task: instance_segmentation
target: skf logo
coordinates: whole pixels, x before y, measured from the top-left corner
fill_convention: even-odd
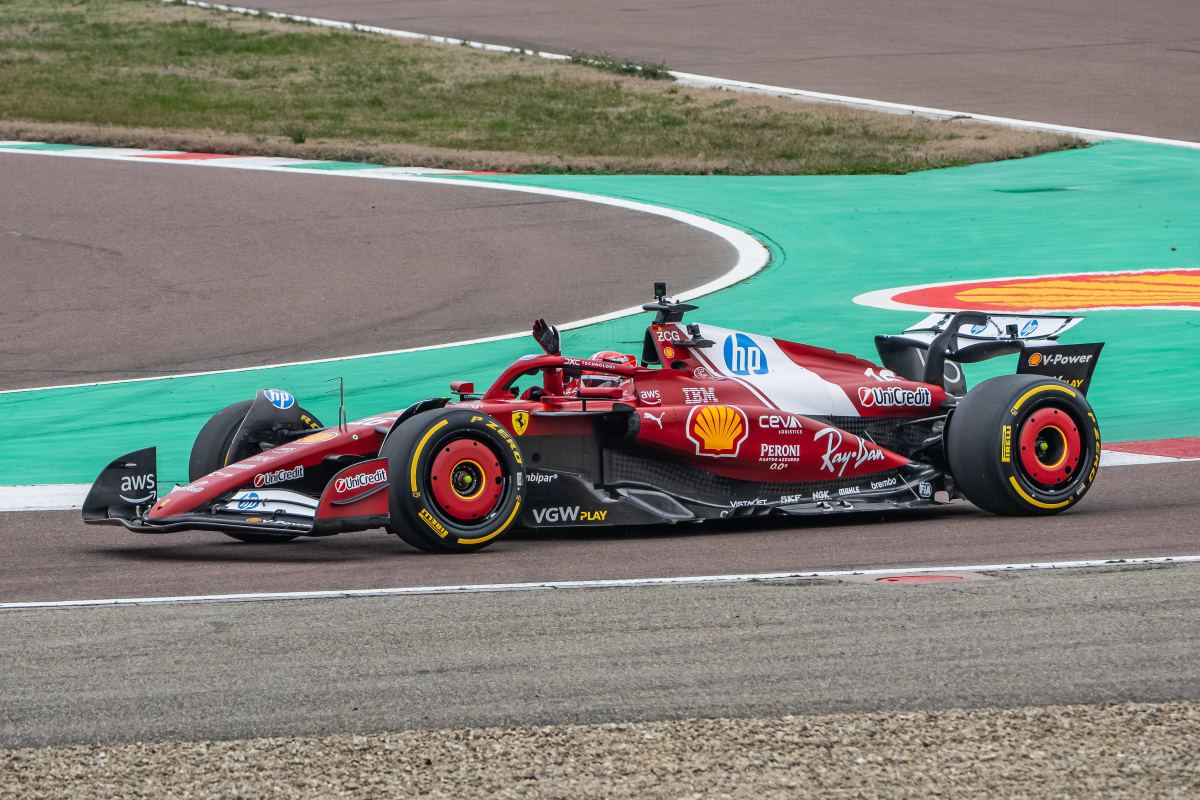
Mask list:
[[[748,421],[744,412],[739,408],[719,405],[711,406],[695,407],[690,414],[686,429],[688,439],[695,443],[697,455],[716,457],[736,457],[742,444],[748,436]]]
[[[422,508],[419,513],[419,517],[436,533],[442,538],[448,537],[449,533],[426,509]]]
[[[1028,362],[1030,366],[1036,366],[1041,363],[1042,359],[1042,355],[1039,353],[1034,353],[1029,357]]]
[[[527,411],[515,411],[512,415],[512,422],[515,433],[519,436],[524,434],[528,427],[530,416]]]
[[[767,359],[762,349],[747,334],[737,333],[726,338],[723,349],[725,363],[730,372],[737,375],[764,374],[768,373]]]
[[[1004,425],[1002,428],[1002,462],[1010,462],[1011,458],[1011,425]]]

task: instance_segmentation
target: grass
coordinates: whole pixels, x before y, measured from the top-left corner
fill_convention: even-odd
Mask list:
[[[577,53],[572,63],[320,27],[144,0],[0,0],[0,137],[105,145],[165,147],[203,151],[368,161],[374,163],[542,173],[791,174],[858,174],[903,172],[1014,158],[1084,145],[1076,138],[954,121],[934,121],[756,95],[682,88],[667,76],[664,64]]]

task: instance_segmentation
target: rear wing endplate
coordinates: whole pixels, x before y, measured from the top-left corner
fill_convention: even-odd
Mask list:
[[[976,311],[934,312],[899,335],[879,335],[874,338],[883,366],[908,379],[943,386],[949,394],[960,397],[967,392],[961,364],[978,362],[1003,355],[1022,353],[1017,374],[1040,374],[1065,380],[1085,393],[1103,344],[1056,345],[1057,338],[1083,320],[1083,316],[1017,315],[991,314]]]

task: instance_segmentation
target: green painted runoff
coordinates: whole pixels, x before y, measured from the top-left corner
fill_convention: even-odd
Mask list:
[[[919,283],[1055,273],[1199,267],[1200,259],[1200,151],[1128,142],[1106,142],[1085,150],[1061,152],[1028,159],[893,176],[708,177],[700,176],[487,176],[486,180],[580,191],[673,207],[723,222],[757,236],[771,250],[772,264],[756,277],[702,299],[695,320],[833,348],[875,360],[873,334],[898,331],[923,316],[921,312],[889,311],[855,305],[851,299],[862,292]],[[288,390],[326,423],[337,419],[335,395],[324,395],[329,377],[344,376],[350,419],[402,407],[420,398],[446,394],[450,380],[468,380],[485,387],[514,358],[537,349],[529,337],[487,343],[288,367],[0,395],[0,414],[8,430],[0,448],[0,484],[88,483],[111,458],[140,447],[158,445],[160,482],[185,481],[187,457],[195,435],[211,413],[264,387]],[[1094,311],[1062,341],[1106,341],[1090,393],[1106,441],[1123,441],[1200,435],[1200,370],[1200,311]],[[608,347],[637,353],[648,314],[565,333],[564,351],[582,356]],[[1014,356],[967,368],[970,381],[1015,370]],[[654,267],[648,264],[644,279],[649,300]],[[514,332],[531,321],[513,319]]]

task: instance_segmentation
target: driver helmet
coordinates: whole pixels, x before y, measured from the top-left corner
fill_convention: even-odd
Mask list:
[[[591,371],[584,371],[581,377],[583,387],[615,387],[621,385],[622,381],[629,380],[620,375],[603,373]],[[636,357],[610,350],[605,350],[593,354],[589,360],[634,366],[638,363]]]

